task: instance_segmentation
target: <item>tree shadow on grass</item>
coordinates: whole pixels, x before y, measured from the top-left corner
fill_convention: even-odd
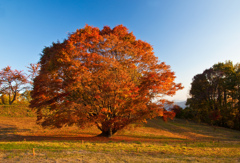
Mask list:
[[[17,133],[32,131],[29,129],[20,129],[13,125],[5,125],[7,124],[2,125],[4,124],[0,125],[0,142],[13,141],[50,141],[62,141],[77,140],[75,141],[82,140],[91,140],[93,139],[97,141],[98,139],[97,137],[85,136],[76,137],[70,136],[36,136],[28,135],[24,136]],[[107,138],[106,139],[107,141]]]
[[[149,135],[145,133],[145,129],[143,129],[135,135],[131,131],[128,135],[119,133],[110,138],[96,137],[98,133],[85,131],[83,132],[72,132],[75,130],[65,130],[55,133],[55,131],[50,130],[50,134],[47,130],[43,132],[40,130],[33,130],[32,131],[33,127],[22,129],[18,126],[10,123],[10,122],[0,124],[0,142],[7,141],[93,141],[97,142],[122,141],[130,142],[134,141],[149,142],[168,142],[166,141],[172,142],[187,141],[186,138],[189,140],[209,140],[211,139],[226,140],[226,137],[229,136],[229,140],[240,140],[238,132],[234,132],[234,136],[231,132],[227,133],[226,130],[218,130],[222,132],[215,131],[217,132],[212,132],[210,126],[199,125],[194,123],[187,124],[180,121],[168,123],[163,122],[158,119],[152,120],[147,123],[145,127],[150,127],[152,129]],[[164,134],[161,134],[162,131],[168,131]],[[174,135],[167,135],[171,133]],[[234,137],[237,133],[238,135]],[[63,134],[66,133],[66,135]]]
[[[15,133],[17,132],[23,132],[31,130],[29,129],[19,129],[15,126],[13,125],[9,125],[3,124],[5,125],[1,125],[0,128],[0,141],[13,140],[17,140],[19,137],[20,136]]]
[[[114,135],[114,136],[110,138],[102,137],[97,137],[97,135],[83,134],[82,134],[78,136],[72,136],[66,135],[68,136],[60,135],[43,135],[45,136],[39,135],[25,135],[25,136],[17,134],[23,132],[30,131],[30,129],[18,129],[16,126],[12,125],[3,125],[5,126],[0,126],[0,142],[15,141],[81,141],[100,142],[133,142],[138,141],[147,142],[151,142],[168,141],[169,139],[170,138],[160,137],[156,137],[136,136],[132,135],[127,136],[123,135]],[[173,139],[169,141],[182,141],[179,139]]]
[[[165,123],[160,119],[150,120],[149,121],[146,125],[146,127],[151,127],[172,133],[178,135],[186,136],[187,139],[192,140],[213,140],[232,141],[239,141],[240,137],[238,136],[240,132],[235,130],[230,129],[221,127],[216,127],[210,126],[206,124],[198,124],[193,122],[189,122],[185,120],[180,119],[170,120],[171,121]]]
[[[90,135],[82,136],[41,136],[25,136],[14,134],[9,135],[2,137],[4,136],[0,135],[0,142],[13,141],[80,141],[99,142],[133,142],[137,141],[146,142],[152,142],[171,141],[183,141],[180,139],[173,139],[171,140],[167,138],[166,139],[162,138],[161,139],[153,138],[147,138],[139,136],[135,137],[136,136],[119,136],[117,135],[110,138],[105,137],[89,136]]]
[[[93,135],[85,133],[80,134],[76,136],[77,135],[64,135],[52,134],[44,133],[47,135],[35,135],[29,134],[25,132],[28,132],[32,130],[30,129],[20,129],[13,125],[2,124],[1,126],[0,124],[0,142],[13,141],[92,141],[96,142],[123,141],[129,142],[134,141],[151,142],[155,142],[172,141],[170,142],[177,141],[183,141],[186,139],[157,135],[128,135],[117,134],[110,138],[101,137],[97,137],[97,135]],[[23,135],[19,134],[20,133],[24,133],[24,132],[27,134]],[[175,131],[179,133],[181,131]],[[157,128],[159,127],[154,126]]]
[[[135,141],[147,141],[154,142],[165,141],[169,140],[168,137],[151,136],[139,135],[127,135],[117,134],[110,138],[101,137],[97,137],[97,134],[94,134],[90,132],[84,132],[74,133],[71,135],[72,134],[67,132],[65,136],[64,133],[55,133],[51,130],[49,134],[46,130],[46,132],[33,133],[31,129],[22,129],[18,128],[18,126],[11,124],[3,123],[1,124],[0,125],[0,142],[13,141],[88,141],[103,142],[107,142],[111,141],[116,142],[120,141],[124,142],[124,141],[128,142]],[[173,140],[170,141],[174,141],[174,138]],[[65,129],[64,132],[66,132]]]

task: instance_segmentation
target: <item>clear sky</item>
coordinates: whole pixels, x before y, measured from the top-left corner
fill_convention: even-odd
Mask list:
[[[185,89],[177,93],[172,100],[186,100],[191,86],[192,78],[197,74],[202,72],[216,63],[231,60],[234,64],[240,61],[240,0],[0,0],[0,70],[8,65],[15,69],[26,71],[26,66],[31,63],[39,62],[40,54],[45,46],[49,46],[52,42],[61,41],[78,28],[82,28],[87,24],[97,27],[101,29],[106,25],[113,27],[117,25],[122,24],[128,28],[137,38],[147,42],[153,46],[155,54],[160,60],[171,66],[177,77],[176,81],[182,83]]]

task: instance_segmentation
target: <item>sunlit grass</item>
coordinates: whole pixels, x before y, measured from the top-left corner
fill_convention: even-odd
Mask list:
[[[194,123],[178,119],[164,123],[161,119],[149,120],[147,124],[139,125],[131,125],[120,131],[111,138],[104,138],[94,137],[101,132],[95,127],[80,129],[75,126],[60,128],[62,129],[44,129],[36,124],[36,117],[11,117],[2,115],[0,119],[0,162],[82,162],[158,162],[240,162],[240,132],[219,127],[215,128],[207,125]]]
[[[14,105],[0,105],[0,117],[34,117],[37,115],[28,107],[27,103],[26,105],[18,105],[12,104]]]
[[[33,148],[36,156],[37,157],[42,157],[43,155],[49,158],[58,158],[60,153],[62,158],[76,157],[82,155],[86,157],[92,156],[93,153],[99,154],[110,155],[111,157],[116,159],[120,154],[125,157],[134,156],[141,156],[145,159],[150,159],[157,160],[164,157],[169,158],[182,158],[180,159],[192,158],[199,159],[203,158],[207,160],[215,158],[216,159],[235,159],[237,160],[240,156],[240,143],[231,144],[230,142],[219,143],[213,142],[206,142],[170,143],[166,142],[164,143],[142,142],[103,142],[105,143],[100,142],[64,141],[59,141],[51,142],[47,141],[39,142],[28,142],[23,141],[21,142],[0,142],[0,151],[5,151],[5,153],[9,153],[9,159],[13,158],[18,157],[24,153],[29,153],[27,154],[32,155]],[[146,160],[142,160],[142,162],[149,162]],[[10,153],[17,153],[14,155]]]
[[[232,144],[230,142],[226,143],[226,142],[222,143],[208,142],[204,142],[172,143],[163,142],[165,143],[140,142],[142,143],[136,142],[103,142],[105,143],[99,142],[87,142],[77,141],[79,142],[73,141],[52,141],[54,142],[44,141],[39,142],[33,141],[27,142],[26,140],[21,142],[0,142],[0,150],[31,150],[34,148],[37,150],[67,150],[65,149],[72,150],[76,150],[97,151],[120,152],[128,152],[147,153],[149,152],[171,154],[181,154],[189,156],[218,156],[227,157],[225,156],[232,157],[240,157],[240,142]]]

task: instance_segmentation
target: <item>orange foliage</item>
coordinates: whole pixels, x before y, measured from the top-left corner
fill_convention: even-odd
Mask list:
[[[166,95],[174,95],[177,90],[182,89],[181,85],[174,82],[175,77],[169,66],[163,62],[159,62],[158,58],[154,56],[153,49],[150,44],[140,40],[136,40],[135,36],[131,33],[129,33],[127,28],[121,25],[117,26],[112,29],[106,25],[101,31],[97,28],[86,25],[84,29],[79,29],[68,37],[63,43],[55,43],[50,47],[46,47],[43,52],[40,62],[41,71],[34,81],[34,87],[32,95],[31,107],[37,109],[39,123],[44,126],[61,127],[64,125],[69,125],[76,124],[81,127],[88,125],[95,125],[103,132],[102,136],[110,136],[127,125],[134,122],[141,122],[157,116],[163,116],[163,108],[165,100],[162,99]]]

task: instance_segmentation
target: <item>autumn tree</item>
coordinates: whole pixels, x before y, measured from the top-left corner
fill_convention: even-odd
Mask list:
[[[76,32],[69,35],[68,39],[62,42],[54,43],[51,46],[44,49],[39,63],[41,68],[39,74],[34,81],[34,87],[32,93],[31,107],[37,109],[38,123],[44,126],[59,127],[76,124],[80,127],[85,127],[89,125],[96,125],[98,129],[102,132],[99,136],[103,136],[110,137],[119,130],[131,123],[147,121],[145,120],[156,116],[173,117],[171,114],[163,109],[164,105],[167,101],[163,96],[170,95],[174,95],[176,91],[182,88],[181,84],[174,83],[175,76],[168,65],[160,61],[154,55],[152,46],[146,42],[136,39],[132,32],[128,32],[127,28],[121,25],[117,26],[112,29],[106,25],[101,31],[97,28],[86,25],[84,29],[78,29]]]
[[[16,100],[17,96],[25,87],[28,82],[27,78],[23,72],[21,71],[16,70],[12,70],[10,66],[7,66],[0,71],[0,92],[2,99],[3,104],[6,104],[6,98],[3,96],[7,96],[8,98],[8,104],[10,104],[10,105]]]
[[[175,113],[177,119],[178,118],[182,118],[182,114],[181,116],[182,112],[183,109],[178,105],[175,104],[169,108],[169,110]]]

